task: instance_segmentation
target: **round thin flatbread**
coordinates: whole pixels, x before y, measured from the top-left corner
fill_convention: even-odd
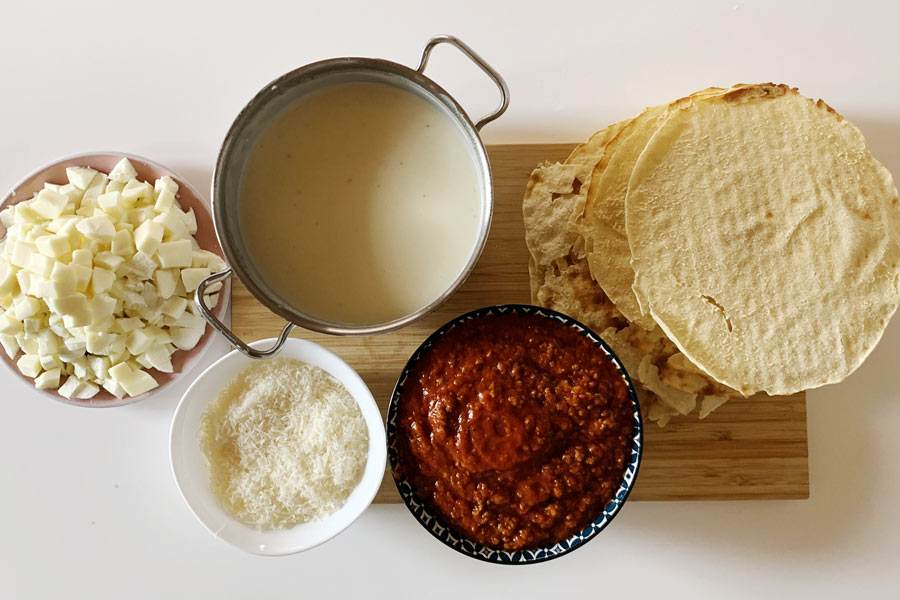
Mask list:
[[[591,274],[619,310],[630,321],[650,331],[657,326],[650,316],[642,312],[632,288],[634,275],[630,262],[630,251],[626,235],[625,212],[625,200],[629,182],[634,165],[647,143],[671,112],[691,103],[726,93],[722,88],[708,88],[671,103],[648,108],[624,126],[621,130],[607,145],[603,158],[596,164],[584,209],[583,234],[592,250],[588,255]]]
[[[900,300],[900,201],[890,173],[871,155],[859,130],[823,103],[811,101],[785,86],[764,84],[744,87],[674,111],[649,141],[633,168],[626,199],[626,228],[635,274],[635,288],[642,305],[689,360],[715,379],[747,395],[760,391],[775,395],[785,395],[843,380],[860,365],[877,343]]]

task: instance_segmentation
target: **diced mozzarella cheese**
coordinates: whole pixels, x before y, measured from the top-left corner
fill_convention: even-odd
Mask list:
[[[202,250],[191,235],[197,231],[194,210],[182,211],[176,199],[178,184],[168,176],[158,179],[154,186],[136,179],[136,169],[124,158],[108,177],[88,167],[69,167],[66,185],[47,183],[34,197],[0,211],[0,222],[6,231],[0,242],[0,342],[4,350],[41,389],[56,388],[66,397],[91,398],[101,386],[116,397],[141,394],[159,385],[145,369],[173,372],[172,352],[195,346],[207,325],[187,298],[209,273],[225,267],[218,255]]]
[[[92,181],[97,174],[96,170],[86,167],[70,167],[65,170],[69,182],[82,190],[87,190]]]
[[[116,272],[97,266],[93,269],[91,281],[91,292],[95,295],[103,293],[110,290],[116,278]]]
[[[125,187],[121,192],[124,199],[134,202],[154,202],[154,189],[149,183],[139,181],[135,178],[126,183]]]
[[[31,317],[43,310],[43,303],[39,300],[31,296],[21,295],[18,299],[14,301],[14,314],[17,320],[21,321],[29,317]]]
[[[134,253],[134,249],[132,237],[132,232],[122,229],[115,232],[111,238],[111,249],[112,253],[122,256],[130,256]]]
[[[117,163],[109,174],[109,179],[116,182],[126,183],[132,179],[137,177],[137,172],[131,163],[127,158],[123,158]]]
[[[189,240],[181,240],[161,243],[157,251],[157,255],[161,268],[182,268],[191,266],[192,252],[192,248]]]
[[[75,264],[85,266],[91,268],[93,265],[93,254],[88,250],[79,249],[77,250],[73,250],[70,264],[75,265]]]
[[[45,219],[50,220],[59,217],[64,211],[70,200],[67,195],[50,189],[42,189],[28,207],[32,211]],[[23,212],[23,217],[26,218]]]
[[[94,265],[98,266],[111,271],[115,272],[118,268],[125,260],[123,257],[108,251],[104,251],[96,254],[93,258]]]
[[[145,221],[134,231],[134,240],[137,250],[148,255],[152,255],[158,248],[162,241],[165,230],[163,225],[154,221]]]
[[[92,319],[87,299],[84,294],[77,292],[63,297],[49,300],[48,303],[54,311],[71,318],[72,326],[77,327],[91,324]]]
[[[14,335],[6,334],[0,334],[0,344],[10,359],[14,359],[19,350],[19,345]]]
[[[181,270],[181,278],[185,291],[189,293],[197,289],[200,283],[210,275],[208,268],[205,267],[201,268],[186,268]]]
[[[45,371],[35,378],[35,385],[37,389],[54,389],[59,387],[61,372],[61,368],[53,368]]]
[[[45,256],[57,259],[69,253],[71,249],[69,238],[65,235],[54,234],[56,235],[48,235],[37,238],[35,243],[38,251]]]
[[[19,359],[16,363],[18,369],[25,376],[34,378],[38,376],[42,369],[40,363],[39,356],[36,354],[25,354],[19,358]]]
[[[113,242],[116,230],[112,221],[106,215],[98,215],[85,218],[76,225],[77,230],[90,240],[105,243]]]
[[[99,196],[97,200],[99,208],[112,218],[121,219],[125,214],[128,207],[120,192],[112,191],[114,192],[107,192]]]

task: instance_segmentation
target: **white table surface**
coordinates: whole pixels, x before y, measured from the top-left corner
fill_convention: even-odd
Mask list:
[[[64,154],[107,148],[145,155],[177,170],[206,191],[219,143],[238,109],[264,84],[288,69],[322,58],[347,55],[379,56],[414,66],[427,37],[450,32],[466,40],[507,78],[513,99],[506,116],[483,130],[488,143],[581,140],[606,124],[709,85],[764,81],[786,82],[825,100],[862,128],[875,155],[900,176],[900,42],[897,3],[839,2],[580,2],[502,3],[481,2],[219,2],[159,1],[138,3],[49,1],[3,3],[0,18],[0,186],[5,189],[38,165]],[[811,496],[809,501],[630,503],[607,531],[580,551],[550,563],[521,568],[487,565],[459,555],[433,539],[402,506],[373,506],[349,530],[321,548],[291,557],[265,558],[244,554],[213,538],[188,512],[169,472],[167,433],[172,412],[187,382],[138,405],[108,410],[78,409],[43,399],[4,370],[0,376],[0,598],[172,598],[397,597],[423,591],[428,598],[575,595],[583,597],[665,594],[666,598],[852,597],[898,595],[900,546],[900,411],[895,382],[900,344],[900,320],[895,320],[868,362],[846,382],[808,394]],[[430,73],[476,115],[488,111],[496,100],[491,84],[447,46],[436,51]],[[228,349],[218,340],[205,364]]]

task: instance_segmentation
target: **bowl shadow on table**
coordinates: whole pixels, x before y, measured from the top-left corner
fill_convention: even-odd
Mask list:
[[[862,366],[844,382],[810,391],[807,397],[809,444],[810,496],[808,500],[714,502],[702,503],[703,510],[681,510],[671,503],[631,503],[623,512],[619,530],[622,535],[643,537],[657,544],[666,540],[681,552],[692,546],[704,551],[720,551],[732,556],[744,556],[748,561],[803,564],[817,562],[863,543],[862,532],[877,530],[879,521],[878,500],[892,493],[881,471],[886,461],[873,459],[875,424],[896,399],[896,382],[892,376],[900,348],[900,317],[895,317],[878,346]],[[900,124],[857,120],[849,116],[865,135],[873,154],[900,180]]]

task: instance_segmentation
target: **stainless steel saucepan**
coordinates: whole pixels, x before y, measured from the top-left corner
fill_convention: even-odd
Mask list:
[[[416,70],[387,60],[364,58],[335,58],[306,65],[283,75],[264,87],[240,112],[229,129],[219,152],[212,183],[212,210],[216,233],[230,267],[225,271],[210,275],[197,289],[196,300],[206,320],[244,354],[255,358],[270,357],[279,350],[295,326],[335,335],[363,335],[387,332],[403,327],[421,318],[439,306],[462,284],[473,269],[483,249],[489,233],[493,207],[493,190],[490,164],[479,133],[483,127],[503,114],[509,103],[508,88],[501,76],[467,45],[455,37],[445,35],[432,38],[426,45]],[[439,108],[460,132],[474,163],[480,183],[482,209],[479,235],[463,270],[438,298],[412,313],[386,323],[353,325],[325,320],[288,301],[266,281],[251,259],[242,235],[239,222],[241,177],[258,138],[282,110],[302,96],[328,87],[350,82],[377,82],[392,85],[416,94]],[[235,274],[252,295],[270,310],[288,321],[273,346],[262,351],[252,348],[215,317],[203,300],[208,287]],[[501,100],[497,109],[474,124],[456,101],[440,86],[424,74],[432,50],[443,42],[459,49],[493,80],[500,90]]]

